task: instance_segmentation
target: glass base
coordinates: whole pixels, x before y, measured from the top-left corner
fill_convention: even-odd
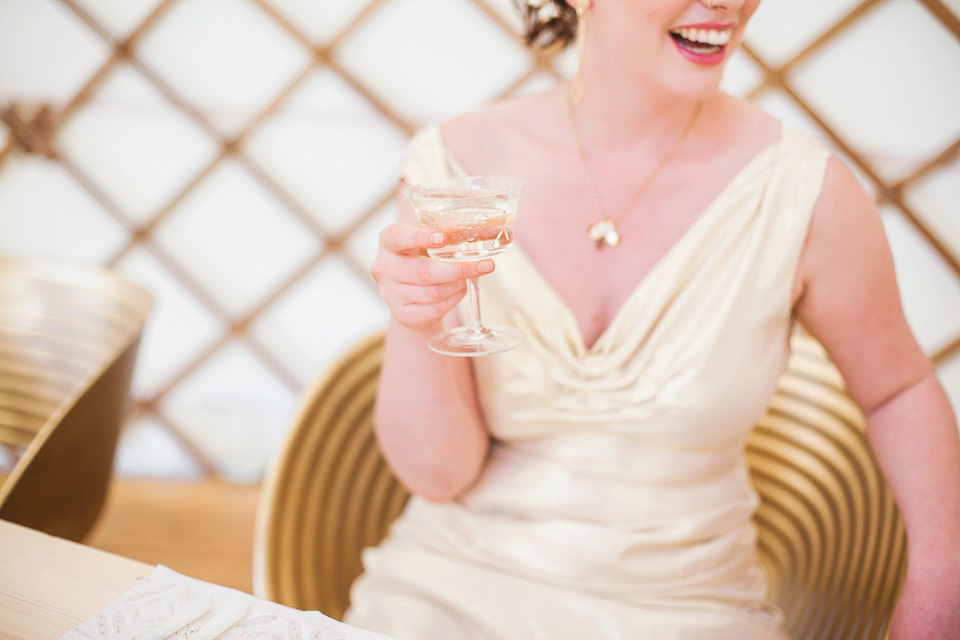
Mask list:
[[[444,355],[467,357],[484,356],[511,350],[521,345],[526,339],[526,334],[519,329],[511,327],[491,326],[485,326],[480,331],[468,326],[452,329],[436,335],[428,341],[428,346],[432,351]]]

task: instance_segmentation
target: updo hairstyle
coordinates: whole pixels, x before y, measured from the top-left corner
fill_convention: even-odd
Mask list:
[[[540,49],[548,48],[555,44],[562,48],[575,39],[577,27],[577,14],[564,0],[513,0],[523,22],[524,31],[523,35],[528,46]]]

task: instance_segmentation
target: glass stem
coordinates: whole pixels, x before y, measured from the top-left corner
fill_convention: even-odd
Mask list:
[[[487,333],[487,329],[483,325],[481,321],[480,302],[479,298],[477,277],[466,279],[467,287],[467,294],[469,301],[471,315],[470,332],[475,335],[482,335]]]

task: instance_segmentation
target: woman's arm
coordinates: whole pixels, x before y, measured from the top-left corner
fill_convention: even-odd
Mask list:
[[[467,359],[435,354],[426,347],[427,339],[443,329],[444,319],[465,293],[465,278],[491,272],[493,261],[458,264],[444,263],[425,257],[425,248],[442,245],[444,240],[435,236],[439,231],[418,224],[406,198],[398,196],[400,221],[387,227],[381,234],[379,252],[371,269],[381,293],[391,312],[375,411],[375,429],[383,453],[397,477],[409,491],[437,502],[451,499],[473,483],[486,460],[489,438],[476,401],[471,368]]]
[[[960,624],[960,448],[956,420],[932,366],[917,344],[903,315],[892,259],[879,216],[874,206],[850,172],[836,160],[829,161],[822,194],[814,212],[799,271],[801,292],[795,308],[799,321],[823,344],[844,376],[850,394],[866,415],[869,442],[902,514],[908,536],[908,567],[905,587],[893,621],[890,640],[921,638],[956,638]]]

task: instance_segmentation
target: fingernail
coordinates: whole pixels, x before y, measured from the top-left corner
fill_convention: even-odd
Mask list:
[[[436,245],[441,245],[444,241],[444,235],[440,232],[433,232],[429,238],[431,242]]]
[[[486,260],[478,263],[477,268],[478,273],[490,273],[493,269],[493,265],[492,261]]]

